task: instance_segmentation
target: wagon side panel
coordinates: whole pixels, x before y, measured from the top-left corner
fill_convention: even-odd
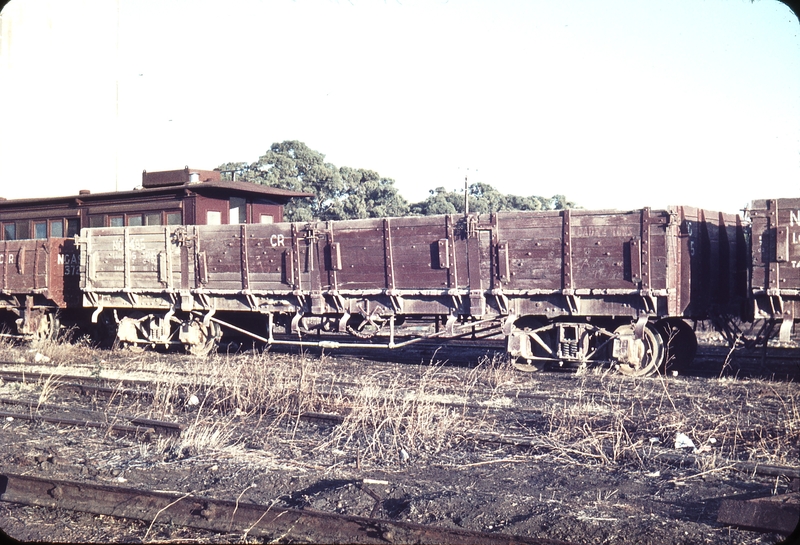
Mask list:
[[[54,238],[48,240],[48,290],[49,298],[60,308],[79,308],[81,304],[81,295],[79,283],[80,273],[80,262],[78,250],[74,239]]]
[[[0,247],[0,289],[8,295],[20,296],[33,295],[48,298],[52,279],[50,273],[50,256],[55,250],[48,239],[4,241]]]
[[[87,229],[81,233],[82,287],[86,292],[161,294],[179,291],[183,288],[187,259],[182,259],[180,238],[184,228],[180,226],[140,227]]]
[[[498,232],[498,247],[504,250],[499,260],[500,267],[509,269],[499,271],[504,288],[510,290],[540,290],[553,291],[562,289],[562,238],[563,220],[558,212],[509,212],[497,214]]]
[[[509,289],[557,291],[568,290],[612,290],[665,289],[668,283],[666,228],[669,222],[669,213],[644,211],[623,212],[570,210],[558,212],[522,213],[498,213],[500,249],[507,245],[509,271],[504,287]]]
[[[754,200],[751,212],[752,264],[751,291],[755,316],[759,318],[770,318],[781,322],[780,338],[783,342],[789,340],[794,322],[800,319],[800,198]]]
[[[685,240],[685,251],[684,260],[689,263],[689,273],[682,285],[682,298],[688,302],[685,312],[687,317],[699,319],[722,314],[737,315],[741,314],[743,302],[746,296],[747,243],[741,220],[737,215],[727,214],[684,206],[681,210],[681,235]]]
[[[334,271],[327,283],[331,288],[341,290],[379,290],[387,287],[387,269],[391,273],[391,264],[387,267],[384,242],[386,237],[383,221],[378,219],[369,220],[350,220],[334,222],[329,230],[327,243],[329,256],[327,265],[328,271]]]
[[[277,290],[288,290],[297,282],[296,272],[309,267],[314,268],[314,259],[309,262],[307,253],[301,250],[292,229],[292,224],[255,224],[204,226],[197,226],[197,287],[217,292],[226,291],[231,292]]]
[[[285,291],[291,289],[296,280],[294,273],[299,263],[297,256],[297,248],[290,223],[276,223],[274,224],[257,224],[240,227],[240,233],[246,242],[245,254],[240,256],[242,268],[248,275],[241,278],[242,286],[252,291]],[[318,242],[314,241],[314,251],[317,251]]]

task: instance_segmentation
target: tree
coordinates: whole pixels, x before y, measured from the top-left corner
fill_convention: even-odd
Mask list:
[[[448,193],[443,186],[430,191],[431,195],[426,200],[419,203],[411,204],[411,214],[422,215],[449,214],[460,213],[464,213],[463,196],[454,191]]]
[[[294,199],[284,208],[287,219],[291,221],[309,221],[316,218],[322,220],[339,219],[340,201],[344,196],[344,184],[336,166],[325,162],[325,156],[298,141],[285,141],[273,145],[251,168],[256,168],[263,173],[263,184],[279,188],[312,193],[313,197],[302,199]]]
[[[325,156],[299,141],[285,141],[274,145],[254,163],[226,163],[217,168],[228,173],[228,178],[262,184],[280,188],[311,193],[312,197],[304,199],[294,199],[285,206],[284,215],[287,221],[333,220],[404,215],[408,213],[408,204],[399,194],[392,179],[382,177],[374,171],[347,167],[338,168],[333,164],[325,162]]]
[[[468,191],[470,212],[485,214],[513,210],[558,210],[576,207],[574,203],[569,201],[562,195],[556,195],[549,198],[537,196],[524,197],[513,195],[502,194],[491,185],[481,182],[469,184]],[[464,199],[463,192],[455,190],[448,192],[442,187],[437,187],[426,200],[411,205],[411,213],[423,215],[464,213]]]
[[[342,203],[342,218],[365,218],[399,216],[407,215],[409,211],[408,203],[399,193],[394,185],[394,180],[382,177],[374,171],[347,167],[341,167],[340,171],[345,187],[345,198]]]
[[[313,197],[292,199],[285,207],[284,216],[287,221],[335,220],[414,215],[455,214],[464,212],[464,193],[458,190],[448,191],[442,186],[430,191],[429,198],[410,206],[399,193],[392,179],[383,177],[373,170],[338,166],[325,162],[325,156],[299,141],[285,141],[273,144],[255,163],[230,162],[217,167],[227,178],[267,185],[274,187],[311,193]],[[576,207],[563,194],[550,197],[505,195],[487,183],[478,182],[468,185],[469,212],[485,214],[511,210],[558,210]]]

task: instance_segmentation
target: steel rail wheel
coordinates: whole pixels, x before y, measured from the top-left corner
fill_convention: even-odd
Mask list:
[[[212,321],[205,325],[202,320],[194,319],[181,325],[180,338],[186,352],[196,356],[205,356],[218,347],[222,334],[221,327],[216,323]]]
[[[528,345],[521,348],[520,352],[533,357],[517,356],[511,356],[513,365],[517,370],[530,373],[544,370],[548,368],[554,355],[551,347],[553,331],[547,327],[539,320],[527,317],[519,320],[514,326],[514,330],[523,332],[522,341]]]
[[[623,375],[641,377],[654,375],[662,368],[666,360],[666,352],[664,340],[656,327],[648,323],[644,328],[642,340],[634,340],[634,348],[637,353],[624,361],[617,362],[617,370]],[[631,338],[634,334],[634,324],[626,324],[615,329],[614,334]]]

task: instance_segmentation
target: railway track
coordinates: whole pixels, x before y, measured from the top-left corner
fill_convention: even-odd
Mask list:
[[[534,419],[541,415],[543,404],[568,406],[580,403],[602,402],[608,395],[608,387],[595,377],[583,378],[572,373],[547,373],[549,387],[547,391],[530,392],[531,383],[516,383],[506,386],[490,388],[474,386],[467,392],[460,386],[456,388],[438,386],[425,401],[430,404],[455,409],[465,414],[485,415],[491,413],[510,429],[517,429],[519,420]],[[8,382],[37,381],[53,381],[53,391],[75,392],[83,396],[152,400],[156,394],[153,387],[163,378],[141,379],[107,378],[41,372],[0,370],[0,380]],[[337,411],[313,410],[288,413],[293,418],[340,423],[347,417],[347,400],[357,398],[365,382],[319,379],[322,386],[315,388],[314,394],[323,404],[326,400],[337,399]],[[391,395],[415,395],[422,379],[418,369],[392,366],[376,373],[370,380],[370,386],[395,388]],[[652,390],[663,387],[665,392],[679,388],[691,388],[692,384],[672,384],[668,379],[661,387],[656,380],[630,380],[623,377],[611,377],[615,382],[615,393],[620,399],[637,397],[637,390],[649,385]],[[214,384],[205,385],[194,383],[191,392],[198,395],[211,405],[215,404]],[[187,372],[170,371],[172,383],[182,377],[197,376]],[[744,386],[732,384],[727,387],[733,397],[737,391],[744,391]],[[185,401],[191,393],[184,388],[176,398],[178,402]],[[265,408],[249,407],[247,412],[254,411],[260,414],[269,414]],[[403,373],[402,387],[398,389],[397,373]],[[454,369],[456,384],[464,380]],[[793,355],[784,354],[784,361],[792,362]],[[563,383],[563,387],[554,389],[552,382]],[[776,393],[784,388],[777,384],[773,387]],[[15,362],[14,365],[29,365]]]
[[[154,433],[178,435],[186,428],[184,424],[168,421],[116,414],[110,417],[105,413],[68,406],[14,399],[0,398],[0,405],[8,405],[28,409],[23,412],[0,411],[0,418],[34,422],[46,422],[62,426],[102,429],[112,433],[123,433],[142,437],[148,441]],[[118,422],[127,422],[130,424],[122,424]]]
[[[502,393],[501,397],[536,403],[538,406],[503,405],[495,406],[474,402],[431,401],[433,405],[459,410],[464,417],[479,418],[491,413],[495,424],[503,429],[503,433],[488,433],[478,432],[465,436],[463,440],[477,444],[508,446],[532,450],[539,453],[556,452],[560,449],[538,435],[524,433],[529,429],[548,425],[543,414],[542,403],[568,406],[577,402],[593,404],[605,397],[601,391],[583,391],[579,396],[568,392],[557,395],[548,393],[532,394],[518,391]],[[117,412],[112,416],[83,409],[33,401],[0,398],[0,404],[25,407],[26,413],[0,411],[0,417],[5,417],[36,422],[47,422],[63,426],[105,429],[109,432],[131,434],[148,442],[154,433],[179,435],[186,426],[180,423],[137,417],[126,417]],[[337,412],[306,411],[281,414],[290,420],[302,420],[334,426],[344,423],[353,407],[340,404]],[[626,455],[686,466],[696,465],[697,459],[652,447],[635,449]],[[357,386],[354,382],[343,381],[330,384],[328,392],[316,391],[320,397],[343,397],[345,388]],[[755,473],[762,473],[772,466],[727,460],[726,464]],[[267,414],[274,415],[274,411],[266,410],[255,416],[245,417],[239,424],[244,430],[254,425]],[[798,471],[791,468],[779,468],[764,474],[798,476]],[[595,454],[581,453],[592,457],[611,459],[616,455],[610,447]],[[156,394],[149,391],[135,390],[138,397],[151,398]],[[625,381],[620,384],[635,389],[638,381]],[[74,389],[83,392],[86,385],[67,383]],[[106,387],[102,392],[117,394],[120,390]],[[86,413],[86,417],[75,419],[75,413]],[[70,377],[74,379],[97,380],[89,377]],[[19,372],[14,372],[12,378],[20,378]],[[120,421],[129,421],[130,425],[119,424]],[[146,381],[135,381],[140,387]],[[633,391],[628,391],[626,395],[633,395]],[[476,394],[474,400],[481,399]]]
[[[554,373],[501,375],[499,381],[490,382],[487,375],[476,376],[476,366],[424,366],[365,362],[357,358],[326,358],[307,365],[305,379],[289,384],[287,393],[297,386],[301,402],[273,413],[271,408],[241,412],[243,405],[227,404],[224,388],[213,371],[192,379],[191,367],[172,369],[160,358],[158,364],[172,376],[154,374],[153,379],[91,376],[78,369],[62,374],[49,366],[33,365],[22,368],[0,365],[0,381],[8,383],[26,381],[33,387],[9,389],[0,403],[11,418],[44,425],[5,423],[4,433],[24,437],[38,448],[4,457],[3,472],[28,476],[31,467],[47,473],[43,500],[32,500],[31,505],[60,508],[52,494],[69,497],[57,482],[78,483],[86,495],[102,494],[87,486],[105,486],[123,475],[140,492],[164,489],[153,485],[155,473],[183,483],[187,475],[208,473],[210,481],[194,478],[192,486],[174,485],[165,488],[186,492],[160,499],[153,509],[138,519],[156,527],[162,522],[178,527],[184,523],[164,507],[173,502],[189,505],[186,523],[189,527],[218,532],[232,532],[235,540],[248,536],[274,539],[287,529],[279,524],[288,520],[290,529],[305,528],[307,532],[318,532],[318,541],[336,541],[338,534],[323,535],[327,523],[353,534],[343,541],[365,543],[357,532],[364,531],[375,542],[427,542],[409,529],[386,525],[378,516],[383,512],[390,522],[429,520],[421,516],[428,497],[440,501],[432,490],[407,492],[413,486],[377,488],[352,476],[335,481],[350,483],[344,495],[349,503],[353,495],[363,498],[344,510],[361,525],[357,531],[338,519],[323,518],[329,522],[295,524],[296,510],[306,516],[313,511],[340,517],[335,497],[343,495],[333,491],[318,492],[343,464],[358,467],[363,452],[331,442],[331,447],[318,448],[344,429],[346,438],[353,428],[352,411],[365,410],[352,404],[363,399],[362,391],[380,401],[391,395],[401,399],[418,395],[439,414],[459,413],[458,454],[451,458],[448,450],[444,450],[445,463],[438,453],[428,460],[435,466],[448,467],[453,464],[490,470],[502,466],[532,468],[541,461],[568,460],[575,468],[597,464],[608,467],[659,469],[666,474],[683,475],[709,472],[780,481],[797,476],[797,467],[778,466],[786,457],[772,457],[773,464],[754,463],[747,452],[726,447],[705,455],[684,453],[670,447],[675,428],[661,435],[662,443],[648,445],[649,431],[646,415],[657,415],[661,404],[672,414],[700,415],[713,408],[714,397],[706,393],[707,388],[725,389],[725,398],[743,408],[755,403],[754,418],[780,411],[782,399],[797,395],[792,382],[760,382],[707,380],[703,377],[634,379],[606,373]],[[199,422],[212,432],[217,422],[225,422],[228,443],[239,444],[251,455],[268,460],[279,452],[291,453],[292,459],[302,451],[301,467],[315,468],[315,475],[301,484],[291,485],[290,476],[303,473],[283,468],[277,472],[287,476],[273,496],[252,493],[253,504],[235,500],[247,483],[257,480],[264,487],[263,476],[231,486],[204,486],[217,481],[208,467],[222,462],[200,460],[228,456],[220,451],[203,455],[197,450],[183,450],[188,429],[179,427]],[[569,419],[572,413],[578,426],[591,426],[601,439],[615,432],[611,427],[617,417],[636,435],[620,454],[611,443],[579,444],[574,448],[548,432],[564,415],[566,432],[576,426]],[[110,449],[122,449],[119,455],[75,452],[83,444],[101,444]],[[137,420],[124,414],[149,416],[154,405],[160,404],[156,411],[172,414],[176,421]],[[419,450],[412,452],[412,460],[389,472],[397,478],[425,458]],[[24,465],[26,457],[48,457],[51,450],[58,453],[59,464]],[[260,508],[238,526],[229,524],[243,504]],[[457,534],[435,534],[429,542],[468,542],[469,535]],[[367,435],[377,434],[383,418],[360,421],[357,413],[355,422],[368,428]],[[500,525],[471,521],[471,529],[503,528],[511,518],[504,517]],[[167,400],[161,398],[160,379],[176,386]],[[280,513],[275,526],[251,525],[263,515],[265,524],[271,515]],[[194,409],[184,403],[192,393],[202,400]],[[41,404],[37,398],[47,382],[53,387]],[[238,469],[227,470],[226,478],[248,469],[245,460]],[[454,520],[448,511],[439,511],[434,520]],[[103,372],[116,373],[114,361],[104,363]],[[404,494],[410,494],[414,508],[395,507],[406,502]],[[142,366],[127,363],[117,366],[141,372]],[[229,502],[213,509],[211,501],[219,498]],[[108,484],[85,483],[77,474]],[[514,525],[503,539],[514,543]],[[488,543],[480,531],[475,533],[475,542]],[[133,428],[111,430],[109,423]],[[280,374],[283,362],[270,362]],[[284,539],[299,540],[298,534],[290,533]],[[526,468],[512,478],[524,478]],[[207,368],[213,370],[217,364],[211,359]],[[63,437],[68,443],[55,442],[54,437]],[[576,532],[554,536],[572,538]],[[505,507],[515,513],[517,508],[508,503]],[[447,487],[447,480],[431,488]],[[544,541],[515,541],[522,543],[548,543]],[[147,539],[144,529],[136,537]],[[493,496],[479,496],[484,503]],[[140,500],[124,499],[134,505]],[[215,490],[205,497],[203,490]],[[748,425],[761,425],[758,419]],[[306,403],[314,398],[319,404]],[[114,501],[111,495],[102,501]],[[301,373],[296,365],[292,372]],[[152,440],[158,434],[164,439]],[[524,488],[515,493],[524,495]],[[163,403],[173,403],[165,409]]]
[[[180,423],[118,414],[113,415],[114,422],[108,422],[108,415],[85,409],[16,399],[0,398],[0,404],[27,408],[25,412],[0,411],[0,418],[12,419],[35,422],[46,422],[62,426],[103,429],[110,433],[118,433],[129,434],[149,442],[155,433],[178,435],[185,429],[185,425]],[[478,433],[468,439],[477,443],[494,444],[533,449],[540,452],[556,449],[536,435],[516,435],[511,431],[503,433]],[[779,475],[800,479],[800,470],[787,466],[778,466],[729,460],[717,460],[741,471],[765,475]],[[698,458],[690,455],[677,455],[664,449],[655,449],[651,448],[640,448],[639,456],[679,465],[698,465]],[[289,413],[288,417],[336,425],[341,424],[348,416],[347,412],[340,414],[313,412]],[[484,410],[486,406],[439,402],[440,405],[462,408],[466,407]],[[539,411],[531,409],[514,409],[515,414],[535,414]],[[85,415],[85,418],[75,418],[76,413]],[[128,421],[129,425],[119,424],[120,421]],[[614,454],[608,451],[609,457]]]
[[[369,544],[406,543],[428,544],[457,543],[468,545],[570,545],[566,542],[489,532],[479,532],[368,517],[360,517],[283,507],[212,498],[193,493],[177,494],[106,485],[96,485],[85,482],[38,478],[9,473],[0,474],[0,500],[19,504],[46,507],[52,509],[74,510],[100,515],[142,520],[146,522],[191,527],[225,534],[238,533],[244,535],[284,541],[302,541]],[[362,480],[357,485],[377,501],[373,513],[378,510],[382,501],[379,495],[369,488],[368,483]]]

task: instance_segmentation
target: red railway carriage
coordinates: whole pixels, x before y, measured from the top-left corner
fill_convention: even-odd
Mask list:
[[[68,318],[76,318],[82,314],[82,299],[78,283],[79,258],[73,238],[84,227],[180,225],[237,223],[270,223],[283,221],[283,207],[290,198],[310,196],[306,194],[253,184],[222,180],[219,172],[186,168],[179,170],[143,173],[141,186],[136,190],[94,194],[83,190],[77,195],[36,199],[0,200],[0,318],[11,333],[26,336],[53,335],[59,326],[55,311]]]
[[[199,353],[212,347],[225,327],[276,344],[318,342],[276,339],[272,334],[281,324],[291,335],[322,332],[357,336],[356,345],[394,347],[425,337],[494,336],[508,339],[508,350],[522,370],[535,370],[552,363],[577,366],[609,361],[627,374],[649,374],[673,359],[692,359],[695,334],[683,319],[741,311],[746,293],[743,256],[748,256],[746,233],[739,217],[678,206],[669,210],[512,212],[487,215],[415,217],[262,225],[90,229],[81,234],[83,303],[98,315],[113,313],[120,341],[132,345],[180,343]],[[324,340],[322,346],[334,346],[339,342]],[[397,336],[414,336],[398,344]]]

